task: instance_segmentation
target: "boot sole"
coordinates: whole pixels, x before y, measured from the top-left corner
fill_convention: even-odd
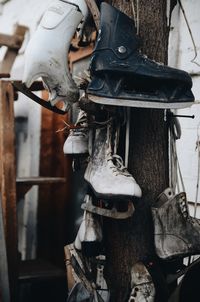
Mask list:
[[[180,109],[188,107],[190,107],[195,103],[193,102],[179,102],[167,103],[156,101],[158,102],[152,101],[143,101],[138,99],[138,100],[125,99],[117,98],[118,99],[111,98],[107,98],[103,96],[101,97],[95,95],[89,94],[88,93],[88,98],[95,103],[109,105],[121,106],[130,107],[150,108],[161,109]]]
[[[113,200],[119,200],[121,199],[126,200],[126,201],[131,199],[135,197],[135,198],[139,198],[137,196],[131,195],[130,195],[110,194],[99,193],[95,191],[92,185],[85,179],[85,180],[94,194],[98,199],[108,200],[112,199]]]

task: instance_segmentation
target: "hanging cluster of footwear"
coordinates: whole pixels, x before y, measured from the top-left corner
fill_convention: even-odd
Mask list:
[[[68,298],[68,302],[95,301],[109,301],[109,292],[102,273],[105,261],[105,257],[103,253],[103,234],[101,224],[101,216],[108,217],[115,219],[125,219],[132,216],[134,212],[134,199],[142,196],[141,188],[133,176],[128,171],[121,157],[117,154],[119,135],[119,111],[123,112],[123,107],[134,107],[168,109],[186,108],[192,105],[194,101],[191,78],[187,72],[165,66],[149,59],[140,52],[139,41],[133,20],[123,13],[109,4],[102,2],[100,9],[100,26],[90,62],[90,80],[82,97],[79,88],[72,77],[67,57],[70,47],[71,41],[75,34],[81,36],[89,13],[86,1],[82,0],[55,0],[46,10],[35,33],[28,44],[25,55],[25,66],[23,84],[19,89],[37,101],[28,90],[34,81],[40,77],[49,93],[49,109],[59,112],[68,112],[74,103],[86,98],[88,103],[96,104],[97,111],[103,106],[104,118],[99,118],[99,112],[89,112],[80,109],[75,126],[70,131],[63,148],[64,153],[79,156],[84,153],[87,157],[87,165],[84,174],[84,178],[88,185],[88,190],[82,207],[84,215],[74,243],[68,246],[71,257],[74,277],[76,282]],[[164,260],[200,253],[200,225],[197,219],[190,217],[185,193],[174,194],[169,187],[158,198],[152,208],[155,246],[158,257]],[[154,301],[155,295],[155,288],[150,274],[143,263],[138,263],[132,268],[131,277],[131,291],[129,301]],[[97,270],[96,279],[92,278],[87,259],[95,258]],[[110,106],[117,109],[111,113],[105,109]],[[47,102],[39,99],[40,104],[46,106]],[[62,101],[62,108],[56,107]],[[123,211],[119,210],[123,203]]]

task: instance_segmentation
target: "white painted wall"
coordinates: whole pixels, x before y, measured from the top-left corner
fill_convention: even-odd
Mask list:
[[[177,6],[173,13],[172,24],[172,28],[170,37],[169,52],[169,65],[186,71],[191,74],[193,81],[193,91],[195,98],[195,104],[191,107],[186,109],[178,110],[177,114],[190,115],[195,115],[195,119],[179,118],[182,130],[182,135],[181,139],[177,141],[177,150],[186,191],[189,201],[195,202],[198,165],[198,154],[196,150],[197,134],[197,129],[200,122],[200,44],[200,33],[199,35],[200,21],[199,17],[200,9],[200,0],[181,0],[194,38],[198,55],[195,61],[198,65],[192,62],[191,62],[195,55],[191,37],[182,12],[179,6]],[[198,194],[198,202],[200,202],[200,194]],[[198,215],[200,218],[200,211],[198,211]],[[193,211],[191,207],[191,215]]]

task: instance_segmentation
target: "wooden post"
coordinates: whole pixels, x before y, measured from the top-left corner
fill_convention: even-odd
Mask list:
[[[107,264],[106,271],[106,277],[111,293],[111,302],[123,302],[127,301],[131,290],[130,286],[131,276],[130,272],[131,268],[137,261],[141,261],[145,263],[155,258],[153,231],[153,227],[150,206],[155,199],[168,185],[168,149],[167,126],[164,120],[164,110],[136,108],[131,108],[129,163],[128,168],[142,189],[143,194],[142,198],[134,200],[135,212],[132,218],[122,222],[106,219],[104,221],[104,227],[106,247]],[[166,63],[167,57],[168,31],[166,13],[166,0],[132,1],[112,0],[114,1],[107,1],[131,17],[133,16],[132,3],[135,7],[135,10],[138,14],[136,20],[139,26],[139,35],[142,39],[142,53],[148,55],[148,57],[157,61]],[[156,287],[157,296],[155,301],[164,302],[166,298],[159,292],[162,286]]]
[[[17,227],[16,204],[16,176],[15,157],[14,134],[14,114],[13,105],[14,97],[13,88],[10,82],[1,80],[0,83],[0,190],[2,198],[3,213],[5,229],[5,234],[7,251],[8,263],[9,276],[11,295],[11,301],[16,301],[16,289],[18,272],[17,249]]]
[[[0,65],[0,72],[6,74],[10,74],[10,72],[14,63],[15,60],[22,45],[22,43],[24,39],[25,34],[28,28],[24,26],[18,25],[17,25],[14,32],[13,36],[0,35],[0,45],[6,45],[8,48],[3,60]]]
[[[10,300],[10,291],[9,280],[8,271],[7,254],[5,238],[4,221],[3,217],[3,213],[1,196],[0,194],[0,301],[3,302],[9,302]]]

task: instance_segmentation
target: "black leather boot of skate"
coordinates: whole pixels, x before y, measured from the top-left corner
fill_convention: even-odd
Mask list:
[[[169,188],[162,193],[152,208],[152,213],[154,225],[154,240],[156,252],[159,257],[163,259],[171,259],[175,257],[184,257],[190,255],[200,254],[200,223],[199,219],[190,216],[186,198],[185,192],[182,192],[174,196],[172,192]]]
[[[192,81],[190,76],[187,72],[162,65],[151,60],[139,52],[139,40],[136,34],[136,29],[133,20],[126,15],[110,5],[103,2],[101,5],[101,13],[100,28],[95,48],[91,60],[90,69],[92,81],[88,86],[87,91],[89,99],[97,103],[109,105],[135,107],[158,108],[184,108],[192,105],[194,100],[193,94],[191,90],[192,85]]]

